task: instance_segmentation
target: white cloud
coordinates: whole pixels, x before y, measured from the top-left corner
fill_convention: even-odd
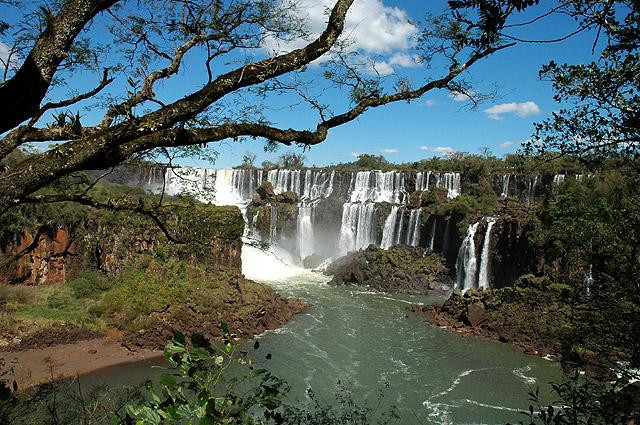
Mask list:
[[[399,153],[399,150],[394,148],[383,148],[385,149],[381,149],[381,152],[385,154],[395,154]]]
[[[393,73],[395,67],[408,67],[417,66],[417,60],[405,52],[414,45],[418,30],[410,21],[409,16],[405,11],[397,7],[385,6],[381,0],[356,0],[347,15],[342,40],[348,40],[350,51],[360,51],[367,55],[386,55],[386,59],[378,61],[375,65],[376,71],[382,75],[388,75]],[[326,26],[328,18],[327,12],[334,6],[336,0],[282,0],[285,5],[289,3],[296,5],[297,15],[306,22],[309,35],[306,39],[280,40],[275,37],[267,35],[263,44],[264,48],[271,53],[280,53],[303,47],[311,40],[319,36]],[[317,61],[326,60],[326,56]]]
[[[395,73],[394,69],[391,65],[384,61],[379,61],[381,62],[374,62],[372,65],[372,69],[367,71],[369,72],[369,73],[374,75],[377,74],[381,76],[387,76]]]
[[[436,104],[436,102],[430,99],[428,99],[426,100],[419,105],[430,107],[437,105]]]
[[[513,113],[522,118],[527,116],[536,115],[542,113],[539,107],[534,101],[526,101],[528,102],[516,103],[514,102],[495,105],[490,108],[484,110],[484,111],[490,119],[496,120],[500,120],[503,118],[503,114]]]
[[[350,155],[355,158],[357,158],[364,153],[352,151]]]
[[[9,60],[9,55],[10,49],[8,45],[0,41],[0,69],[5,69],[7,62],[9,62],[9,68],[11,69],[16,67],[19,59],[14,53],[10,61]]]
[[[398,67],[409,68],[416,67],[420,65],[420,60],[417,56],[412,56],[404,52],[395,52],[389,59],[385,61],[380,61],[374,62],[373,66],[376,72],[382,76],[390,75],[396,72],[394,66]]]
[[[456,152],[456,150],[450,147],[440,146],[435,147],[427,146],[422,146],[421,145],[420,150],[427,152],[431,152],[440,155],[445,155],[450,154]]]
[[[465,90],[465,92],[450,92],[450,97],[456,102],[466,102],[471,100],[470,97],[473,98],[475,97],[475,92],[472,90]]]
[[[504,142],[499,144],[498,147],[502,149],[506,149],[510,147],[515,143],[511,141],[506,141]]]

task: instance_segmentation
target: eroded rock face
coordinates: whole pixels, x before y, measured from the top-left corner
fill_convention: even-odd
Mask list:
[[[437,290],[449,290],[453,283],[449,272],[440,256],[426,249],[399,245],[386,250],[371,245],[366,249],[348,255],[337,260],[327,268],[326,274],[334,276],[329,285],[352,284],[367,286],[379,291],[398,293],[425,294]]]
[[[8,282],[17,282],[29,285],[52,284],[61,283],[65,281],[66,274],[65,259],[69,256],[77,254],[77,243],[71,239],[67,230],[63,228],[54,228],[42,227],[35,234],[26,230],[16,243],[11,243],[0,248],[0,257],[7,258],[16,257],[14,264],[6,268],[4,273],[0,273]]]
[[[213,229],[202,230],[202,234],[211,230],[212,238],[207,246],[169,243],[162,231],[156,225],[138,217],[132,217],[84,208],[79,210],[83,215],[81,220],[72,226],[65,227],[34,222],[29,228],[25,228],[22,233],[0,243],[0,282],[12,284],[41,285],[62,283],[84,270],[97,270],[108,274],[116,272],[133,263],[143,254],[164,255],[206,265],[217,265],[237,270],[241,270],[241,237],[244,225],[240,210],[234,207],[200,206],[207,209],[213,215],[218,215],[218,223],[209,223]],[[217,239],[213,230],[218,225],[225,232]]]

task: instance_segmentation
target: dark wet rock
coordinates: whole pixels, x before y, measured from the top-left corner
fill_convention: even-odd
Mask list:
[[[282,202],[284,202],[290,204],[295,204],[299,201],[298,196],[295,192],[289,191],[282,193]]]
[[[475,335],[510,344],[519,349],[530,354],[544,355],[551,354],[560,355],[562,351],[560,340],[562,330],[569,322],[569,308],[561,299],[562,288],[548,287],[542,290],[529,287],[510,287],[493,290],[481,291],[468,291],[463,295],[456,289],[442,305],[412,306],[411,310],[424,320],[434,325],[447,328],[466,335]]]
[[[464,317],[464,323],[469,325],[473,327],[477,327],[488,320],[483,304],[478,302],[471,305],[467,307],[467,311]]]
[[[303,259],[303,266],[306,268],[313,269],[318,267],[325,259],[323,256],[317,254],[313,254]]]
[[[271,200],[275,201],[276,200],[276,196],[272,185],[271,182],[267,181],[263,181],[260,186],[257,190],[257,194],[259,195],[262,200]]]
[[[352,253],[337,260],[328,267],[325,273],[333,276],[330,285],[353,284],[368,286],[379,291],[398,293],[424,294],[436,290],[447,290],[451,288],[452,282],[449,272],[440,256],[426,249],[406,246],[395,246],[387,250],[381,249],[370,245],[367,249]]]

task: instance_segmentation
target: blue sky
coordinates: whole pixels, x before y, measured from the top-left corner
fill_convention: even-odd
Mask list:
[[[521,142],[528,139],[533,132],[533,123],[544,119],[560,106],[553,101],[551,84],[538,78],[540,66],[552,60],[573,63],[594,60],[590,52],[594,35],[584,33],[560,43],[541,43],[521,44],[501,52],[475,65],[465,77],[479,87],[485,89],[494,84],[498,86],[498,98],[482,103],[476,109],[469,109],[465,103],[456,101],[447,91],[430,92],[417,102],[392,104],[366,113],[355,121],[331,130],[327,140],[305,152],[308,164],[324,165],[354,160],[357,153],[383,155],[392,162],[416,161],[450,150],[477,153],[480,148],[488,147],[498,156],[517,150]],[[274,159],[284,151],[302,152],[301,148],[282,147],[276,153],[265,153],[259,140],[230,144],[221,149],[216,166],[224,167],[237,165],[242,154],[247,151],[257,153],[259,162],[265,159]],[[575,27],[575,22],[556,16],[548,18],[518,34],[529,39],[552,39],[570,33]],[[383,0],[384,7],[399,7],[413,20],[422,19],[424,12],[424,1],[397,1]],[[537,108],[525,108],[531,115],[519,116],[515,113],[489,114],[486,110],[496,106],[513,103],[530,105],[534,103]],[[293,127],[298,122],[312,126],[313,120],[309,121],[307,111],[283,110],[282,121]],[[418,78],[434,74],[420,67],[400,71]],[[543,7],[521,17],[525,21],[547,7]]]
[[[560,43],[541,43],[521,44],[498,53],[476,64],[463,76],[482,92],[498,86],[498,97],[471,110],[465,102],[459,102],[446,91],[435,91],[410,104],[399,103],[368,111],[355,121],[331,130],[326,141],[306,151],[307,165],[322,165],[351,161],[360,153],[383,155],[392,162],[414,161],[451,151],[476,152],[486,146],[499,156],[516,150],[520,143],[531,136],[534,122],[543,120],[560,107],[552,100],[551,83],[537,79],[540,66],[550,61],[575,63],[592,60],[591,51],[594,35],[585,33]],[[435,14],[447,7],[445,0],[356,0],[347,20],[347,32],[354,43],[354,48],[367,57],[376,57],[376,69],[389,74],[405,75],[418,83],[443,74],[414,63],[406,63],[413,53],[411,41],[416,32],[411,23],[424,19],[425,8]],[[251,140],[243,143],[230,141],[215,146],[220,154],[215,165],[189,159],[183,161],[183,165],[226,167],[237,165],[245,151],[257,153],[259,163],[266,159],[272,160],[285,151],[303,152],[299,147],[282,147],[276,152],[264,152],[262,141]],[[269,100],[265,105],[265,114],[274,125],[299,129],[314,128],[318,118],[309,109],[302,106],[287,107],[292,104],[291,96],[283,95]],[[564,17],[553,15],[512,34],[531,39],[552,39],[574,31],[576,23]],[[179,75],[159,88],[158,93],[168,99],[176,99],[186,94],[185,89],[197,89],[203,81],[204,73],[187,59]],[[307,3],[303,10],[313,33],[323,29],[324,8],[335,0],[301,0]],[[334,111],[340,113],[348,107],[344,95],[330,90],[323,102],[335,105]],[[74,89],[81,91],[94,86],[97,76],[84,74],[73,79]],[[513,22],[525,21],[553,7],[554,1],[542,1],[543,5],[529,11]],[[270,49],[283,49],[298,47],[303,41],[288,45],[268,44],[262,52],[251,52],[258,57]],[[317,77],[322,68],[312,64],[303,78]],[[98,120],[101,115],[94,111],[83,115],[87,124]],[[113,90],[127,86],[121,78],[112,85]],[[94,25],[93,32],[100,34],[101,25]],[[57,95],[68,88],[60,87],[53,91]],[[197,55],[189,59],[197,64]],[[3,45],[0,38],[0,58]],[[17,12],[7,9],[8,14]]]

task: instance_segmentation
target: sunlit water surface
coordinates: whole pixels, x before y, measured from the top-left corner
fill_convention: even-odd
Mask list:
[[[326,284],[328,278],[321,274],[284,265],[272,256],[246,250],[243,260],[245,275],[268,284],[284,296],[297,297],[313,305],[307,313],[300,315],[283,327],[260,336],[261,352],[270,352],[273,358],[264,364],[277,375],[287,380],[292,387],[292,397],[304,398],[305,389],[310,388],[325,401],[331,401],[340,381],[356,394],[356,399],[374,402],[379,390],[389,385],[384,392],[387,405],[396,404],[403,419],[401,423],[418,423],[416,415],[423,424],[500,424],[526,419],[520,414],[530,406],[528,392],[539,386],[542,394],[548,393],[548,383],[558,378],[560,370],[557,365],[542,358],[523,354],[504,344],[453,334],[425,323],[408,311],[410,304],[443,301],[421,296],[393,295],[373,292],[361,287],[331,287]]]

